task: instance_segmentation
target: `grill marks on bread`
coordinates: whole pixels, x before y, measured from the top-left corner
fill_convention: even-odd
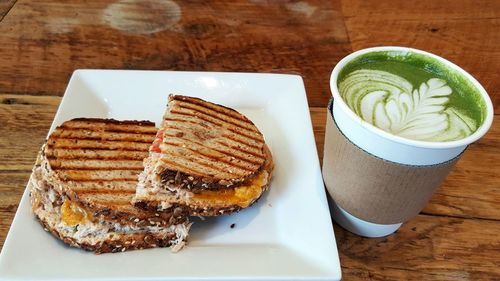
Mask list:
[[[76,201],[81,202],[95,211],[106,210],[111,216],[127,218],[134,218],[130,223],[134,223],[135,217],[141,220],[150,218],[161,219],[168,222],[172,214],[163,213],[158,216],[152,212],[147,212],[136,209],[130,202],[134,195],[138,176],[143,169],[143,159],[147,157],[149,147],[153,141],[157,130],[152,122],[142,121],[119,121],[103,119],[75,119],[66,122],[56,129],[50,136],[45,147],[44,153],[50,167],[61,182],[67,196]]]
[[[144,121],[120,121],[101,119],[75,119],[66,122],[57,128],[50,136],[47,142],[45,153],[53,170],[68,170],[67,175],[68,179],[79,179],[87,173],[91,179],[93,173],[89,170],[113,171],[113,180],[119,171],[142,170],[142,161],[148,154],[148,149],[155,137],[156,129],[153,123]]]
[[[119,141],[125,141],[143,143],[149,143],[149,140],[144,137],[148,135],[125,132],[119,132],[107,131],[104,129],[98,130],[90,129],[68,128],[64,128],[59,130],[55,130],[53,134],[53,138],[72,138],[84,140],[96,140]]]
[[[234,110],[195,98],[180,96],[170,96],[167,110],[162,126],[164,133],[164,138],[160,146],[161,152],[160,165],[166,173],[174,171],[202,178],[206,183],[215,183],[221,181],[231,184],[244,180],[255,175],[261,168],[265,161],[263,136],[250,120]]]
[[[142,161],[126,159],[119,159],[115,160],[111,159],[77,159],[51,158],[51,167],[54,169],[69,169],[92,170],[125,170],[129,169],[136,170],[143,170]]]
[[[212,159],[236,166],[241,169],[251,171],[259,168],[260,164],[258,160],[257,161],[252,159],[250,160],[245,159],[245,157],[240,154],[232,153],[225,148],[217,149],[216,148],[210,149],[205,147],[202,143],[187,139],[176,139],[172,138],[171,140],[166,140],[165,143],[171,146],[181,147],[183,148],[199,154],[209,159]],[[171,137],[169,134],[167,137]],[[187,147],[183,147],[184,144]]]
[[[149,121],[120,121],[112,119],[86,118],[76,118],[62,124],[62,125],[57,128],[66,129],[89,129],[95,131],[118,132],[131,133],[145,135],[155,135],[157,130],[153,123]]]
[[[101,140],[97,143],[95,139],[90,140],[75,138],[61,138],[53,137],[49,143],[50,146],[55,149],[59,148],[67,150],[88,149],[116,150],[125,151],[138,151],[143,152],[148,150],[150,143],[134,142],[130,141],[116,140]]]
[[[140,161],[149,155],[147,149],[144,151],[137,151],[119,150],[103,148],[97,149],[90,149],[68,148],[55,148],[48,143],[45,153],[48,159],[77,159],[114,160],[133,160]]]
[[[130,169],[125,169],[119,170],[112,167],[105,169],[104,168],[97,170],[87,167],[84,170],[82,166],[82,169],[56,169],[59,176],[62,180],[69,181],[89,181],[110,180],[114,181],[129,180],[136,180],[138,175],[141,171]]]
[[[142,121],[120,121],[101,119],[75,119],[66,122],[57,128],[50,136],[47,142],[45,153],[51,168],[55,171],[62,180],[74,182],[82,181],[86,182],[113,181],[115,185],[119,181],[135,181],[143,168],[142,161],[148,154],[148,147],[155,138],[156,128],[152,122]]]

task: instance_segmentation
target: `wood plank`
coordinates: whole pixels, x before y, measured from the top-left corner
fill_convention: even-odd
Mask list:
[[[2,0],[4,1],[0,1],[0,23],[6,15],[11,9],[17,1],[18,0]]]
[[[343,280],[478,280],[500,280],[500,254],[500,238],[498,234],[500,230],[500,224],[496,221],[442,217],[420,215],[405,224],[394,234],[388,237],[371,239],[358,236],[350,233],[335,225],[335,234],[339,250],[343,276]]]
[[[414,19],[418,20],[441,19],[475,19],[496,18],[500,17],[500,2],[496,0],[424,0],[412,2],[411,4],[405,1],[395,0],[376,1],[354,0],[342,1],[342,10],[344,17],[364,17],[383,16],[385,20],[396,19]]]
[[[500,179],[498,175],[500,168],[500,115],[496,115],[491,129],[484,137],[477,142],[469,146],[467,150],[441,187],[436,192],[429,203],[423,211],[428,214],[458,217],[465,218],[482,218],[487,219],[500,220]],[[310,112],[315,136],[318,154],[321,162],[323,157],[326,112],[326,108],[310,108]],[[478,163],[487,163],[485,166]]]
[[[78,68],[102,68],[172,70],[233,71],[285,73],[300,74],[305,78],[309,101],[312,106],[325,106],[330,96],[328,81],[332,66],[350,51],[350,46],[340,10],[339,1],[314,1],[283,4],[270,1],[173,1],[143,0],[141,5],[126,1],[111,3],[97,0],[78,3],[66,3],[46,1],[23,1],[17,4],[0,26],[0,87],[4,93],[20,93],[54,95],[62,95],[72,71]]]
[[[61,97],[45,96],[11,95],[0,94],[0,134],[2,137],[0,140],[0,170],[31,170],[35,160],[38,151],[43,143],[51,124],[60,101]]]
[[[310,107],[310,112],[312,125],[316,143],[316,147],[321,165],[322,167],[323,159],[324,143],[325,133],[326,121],[327,111],[326,107]]]
[[[354,16],[346,19],[346,26],[351,40],[352,48],[356,50],[364,48],[385,45],[407,46],[428,51],[443,57],[455,63],[473,75],[483,86],[491,97],[496,112],[500,113],[500,74],[497,69],[500,64],[500,52],[498,48],[498,42],[500,42],[500,18],[446,20],[448,19],[412,19],[400,18],[388,20],[378,12],[374,12],[371,16]]]
[[[0,197],[0,248],[2,247],[15,214],[29,177],[32,171],[6,171],[0,170],[0,194],[3,194]]]

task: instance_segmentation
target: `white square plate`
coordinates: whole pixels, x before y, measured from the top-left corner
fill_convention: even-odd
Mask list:
[[[236,214],[203,221],[196,221],[190,233],[189,245],[178,253],[173,253],[168,249],[156,249],[99,255],[68,247],[43,230],[30,211],[28,191],[24,194],[0,256],[0,279],[35,280],[255,280],[339,280],[341,276],[340,265],[329,211],[319,165],[303,81],[300,76],[272,74],[104,70],[78,70],[73,74],[52,125],[51,130],[66,120],[77,117],[92,117],[139,120],[153,120],[158,125],[165,109],[168,93],[174,93],[195,96],[236,109],[250,118],[263,133],[274,157],[275,170],[270,189],[255,205]]]

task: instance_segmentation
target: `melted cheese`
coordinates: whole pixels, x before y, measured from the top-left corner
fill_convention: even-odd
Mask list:
[[[268,174],[265,170],[258,175],[247,185],[243,185],[232,189],[226,190],[219,190],[215,191],[205,190],[199,193],[194,194],[191,200],[197,203],[204,204],[212,204],[237,205],[243,208],[248,207],[255,199],[259,197],[262,192],[262,190],[267,182],[267,176]]]
[[[76,225],[85,223],[89,221],[91,216],[87,211],[69,200],[65,200],[61,207],[61,218],[62,222],[69,226],[74,226]]]

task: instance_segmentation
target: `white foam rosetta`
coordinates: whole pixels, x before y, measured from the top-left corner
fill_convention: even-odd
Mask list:
[[[474,120],[449,106],[449,97],[453,92],[443,79],[432,78],[415,89],[411,83],[402,77],[385,71],[365,69],[361,69],[348,74],[343,81],[338,84],[341,96],[351,109],[364,120],[383,130],[399,136],[415,140],[432,141],[449,141],[461,139],[470,135],[476,130],[477,126]]]

